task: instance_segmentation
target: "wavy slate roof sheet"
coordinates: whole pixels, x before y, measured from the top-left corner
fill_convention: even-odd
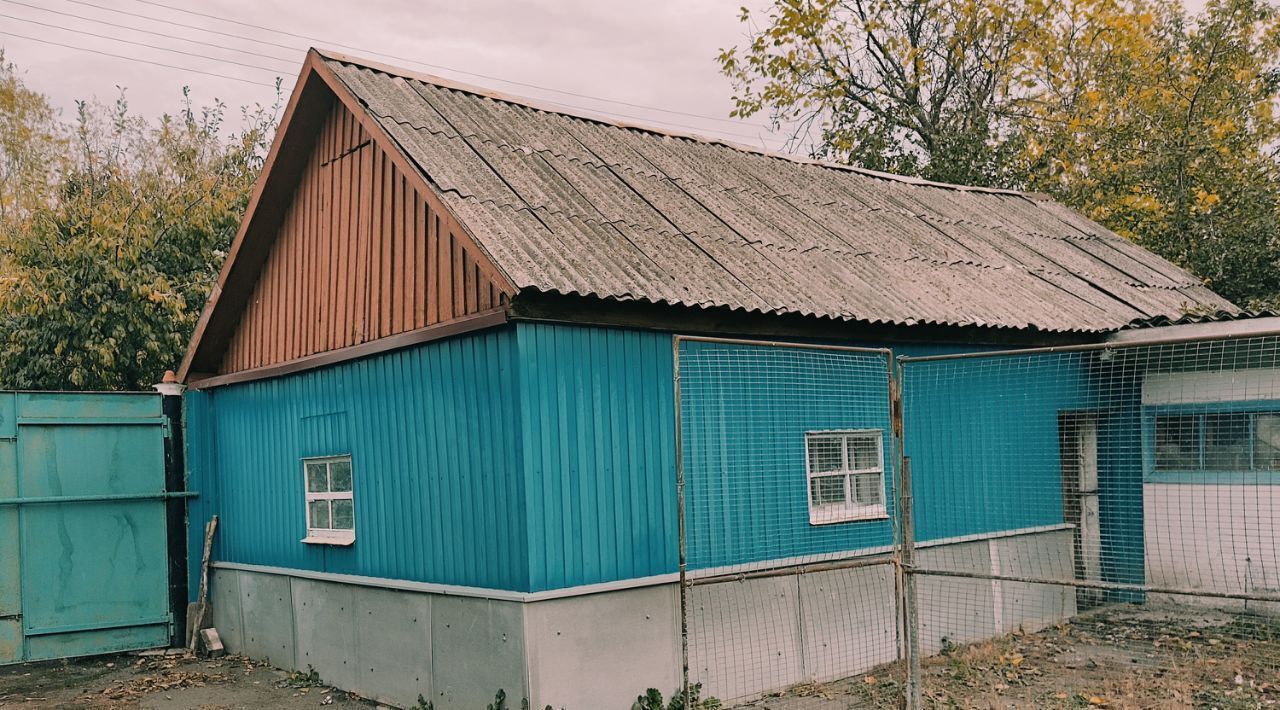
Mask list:
[[[1065,331],[1111,331],[1135,320],[1178,316],[1188,308],[1237,310],[1188,273],[1047,198],[1011,192],[938,185],[761,153],[713,141],[673,135],[563,114],[328,57],[329,66],[430,181],[495,262],[519,289],[612,299],[819,316],[876,323],[968,325]]]

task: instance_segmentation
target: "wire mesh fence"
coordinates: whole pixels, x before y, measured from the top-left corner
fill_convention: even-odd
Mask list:
[[[892,510],[894,491],[890,396],[890,353],[882,350],[784,346],[682,337],[677,342],[684,614],[690,679],[721,700],[737,700],[806,681],[839,679],[899,657]]]
[[[1280,340],[1258,338],[1032,353],[901,359],[905,457],[909,460],[918,558],[911,572],[916,578],[921,652],[927,657],[921,678],[924,703],[1048,707],[1084,702],[1119,707],[1259,707],[1280,702],[1280,565],[1275,484],[1280,483]]]
[[[1253,708],[1280,703],[1280,338],[1270,336],[1168,344],[893,358],[888,351],[794,346],[686,338],[677,340],[681,497],[682,618],[689,679],[724,701],[745,701],[796,686],[846,698],[850,707],[1185,707]]]

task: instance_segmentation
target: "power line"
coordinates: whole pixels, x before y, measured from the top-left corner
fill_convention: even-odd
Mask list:
[[[251,84],[275,88],[275,85],[249,79],[159,62],[82,47],[16,33],[6,30],[0,30],[0,35],[13,37],[64,48],[92,53],[104,56],[156,66],[199,74]]]
[[[294,59],[286,58],[227,46],[184,37],[177,37],[170,34],[114,23],[109,21],[68,12],[52,9],[30,4],[16,0],[0,0],[6,3],[107,26],[165,38],[172,39],[227,51],[259,57],[276,61],[295,63]]]
[[[153,0],[134,0],[137,2],[208,19],[212,19],[262,31],[274,33],[324,45],[332,46],[371,55],[385,57],[393,60],[450,72],[574,97],[589,100],[622,105],[642,109],[726,123],[741,126],[750,126],[768,129],[763,125],[737,120],[634,103],[621,100],[600,97],[468,71],[443,65],[433,64],[414,59],[378,52],[324,39],[274,28],[270,28],[234,19],[174,6]]]
[[[105,6],[82,0],[64,0],[70,3],[90,7],[109,12],[114,12],[129,16],[209,33],[236,39],[253,42],[293,51],[305,51],[295,46],[291,46],[234,34],[169,20],[162,19],[142,14]]]
[[[543,99],[547,104],[572,111],[579,111],[604,115],[638,122],[642,124],[657,124],[700,134],[710,133],[752,141],[757,141],[768,144],[767,139],[759,134],[754,135],[721,129],[693,126],[686,124],[649,117],[635,115],[607,109],[587,107],[570,104],[549,99]],[[245,36],[228,33],[164,19],[151,17],[114,8],[107,7],[83,0],[65,0],[69,2],[92,7],[109,12],[115,12],[152,21],[238,39],[292,50],[296,48]],[[67,31],[76,32],[112,41],[118,41],[143,47],[176,53],[216,62],[222,62],[269,72],[279,76],[281,72],[277,70],[225,59],[221,59],[179,50],[170,49],[140,42],[131,41],[63,27],[22,18],[13,18],[25,21]],[[130,57],[123,55],[118,55],[92,50],[87,50],[108,56],[112,56],[170,68],[182,69],[182,67]],[[489,78],[499,81],[506,81],[499,78],[440,67],[461,73]],[[425,66],[435,66],[387,55],[381,55]],[[526,84],[530,87],[553,92],[557,92],[557,90],[530,84]],[[203,71],[193,70],[206,75],[225,77],[226,75]],[[729,121],[730,124],[746,127],[758,124],[751,124]],[[237,78],[236,80],[266,86],[267,84]],[[602,101],[610,100],[581,95],[585,98]],[[70,48],[79,49],[79,47],[68,45],[58,45]],[[101,20],[87,19],[92,22],[105,22]],[[636,105],[642,108],[653,108],[640,105]],[[274,30],[259,28],[269,32]],[[247,23],[240,23],[236,21],[231,21],[251,26]],[[42,41],[37,38],[29,38],[38,41]],[[11,3],[14,0],[3,0]],[[163,7],[167,7],[156,3],[152,3]],[[357,48],[356,51],[366,51]],[[664,110],[654,108],[654,110]],[[52,44],[58,43],[46,42]]]
[[[0,17],[24,22],[63,31],[75,33],[109,41],[118,42],[142,47],[155,50],[168,52],[200,59],[214,61],[267,72],[278,76],[283,72],[273,69],[227,59],[220,59],[186,51],[167,48],[152,44],[108,36],[87,31],[74,29],[57,25],[0,13]]]

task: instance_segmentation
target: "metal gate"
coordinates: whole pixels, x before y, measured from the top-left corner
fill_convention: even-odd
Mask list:
[[[174,618],[170,608],[170,560],[166,518],[166,500],[186,495],[166,488],[168,418],[158,394],[0,392],[0,663],[78,656],[168,645]]]

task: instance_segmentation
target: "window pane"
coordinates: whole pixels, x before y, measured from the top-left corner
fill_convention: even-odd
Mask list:
[[[1155,467],[1159,470],[1199,470],[1199,452],[1200,436],[1198,415],[1169,415],[1156,417],[1155,426]]]
[[[810,436],[808,441],[809,469],[811,473],[819,473],[842,470],[842,454],[843,438],[836,436]]]
[[[845,490],[845,476],[825,476],[810,479],[811,491],[811,500],[814,505],[838,504],[846,501]]]
[[[327,465],[324,463],[306,463],[305,466],[308,492],[327,492],[328,488],[327,475],[326,471]]]
[[[1280,470],[1280,414],[1274,413],[1258,413],[1256,417],[1256,442],[1254,456],[1254,465],[1256,469],[1273,471]]]
[[[864,505],[878,505],[882,503],[881,474],[860,474],[852,477],[855,487],[855,499],[857,503]]]
[[[851,470],[859,470],[878,469],[882,465],[879,459],[878,434],[861,434],[848,437],[848,459]]]
[[[329,464],[330,470],[330,490],[334,492],[350,492],[352,489],[352,472],[351,463],[348,459],[347,460],[334,461]]]
[[[354,517],[353,506],[353,501],[349,499],[337,499],[332,501],[332,525],[333,529],[344,530],[352,530]]]
[[[309,517],[309,527],[316,529],[328,529],[331,527],[330,522],[330,509],[328,500],[308,501]]]
[[[1215,471],[1245,471],[1250,469],[1250,458],[1249,413],[1227,413],[1207,414],[1205,422],[1205,469]]]

